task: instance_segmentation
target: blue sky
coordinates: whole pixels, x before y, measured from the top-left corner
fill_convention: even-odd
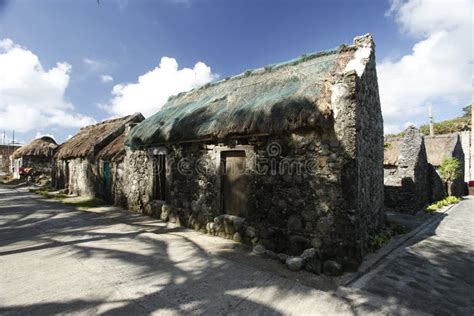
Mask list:
[[[62,0],[0,0],[0,38],[3,42],[3,54],[10,54],[3,64],[9,85],[17,74],[13,65],[25,63],[25,77],[30,70],[39,76],[34,80],[16,80],[20,84],[0,92],[0,129],[10,134],[14,127],[20,140],[29,141],[38,134],[53,134],[60,143],[82,125],[138,110],[150,113],[161,106],[162,100],[153,105],[150,99],[161,100],[178,91],[264,65],[287,60],[305,53],[331,48],[343,43],[351,43],[354,36],[371,32],[376,40],[379,78],[386,105],[384,112],[386,131],[398,131],[408,123],[425,123],[427,105],[432,103],[437,120],[459,115],[462,107],[470,103],[472,30],[464,11],[473,7],[468,1],[440,1],[434,6],[425,0],[391,1],[372,0],[318,1],[248,0],[234,1],[212,0],[99,0]],[[461,52],[444,49],[464,37],[466,42],[458,47]],[[138,78],[148,73],[140,82]],[[141,103],[149,103],[145,109]]]

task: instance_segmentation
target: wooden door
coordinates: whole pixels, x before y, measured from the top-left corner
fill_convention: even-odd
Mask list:
[[[247,217],[246,201],[247,203],[247,179],[245,173],[246,164],[245,157],[245,151],[228,151],[222,153],[223,163],[224,163],[222,184],[223,183],[222,189],[223,193],[223,205],[224,213],[227,214],[243,217]]]

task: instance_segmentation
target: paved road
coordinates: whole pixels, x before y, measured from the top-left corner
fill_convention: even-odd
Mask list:
[[[389,260],[354,284],[358,288],[383,297],[387,297],[399,304],[407,306],[436,315],[474,315],[474,197],[465,200],[442,217],[441,222],[425,232],[411,245],[401,249]]]
[[[386,293],[377,293],[368,285],[366,289],[334,288],[330,278],[290,272],[274,261],[252,255],[245,249],[233,242],[174,227],[150,218],[110,208],[98,209],[93,212],[78,211],[69,206],[26,193],[0,187],[0,314],[53,314],[58,313],[101,314],[181,314],[186,313],[272,315],[292,314],[297,315],[342,315],[394,313],[415,313],[413,304],[395,301]],[[452,271],[454,279],[459,275]],[[459,242],[468,242],[465,237]]]

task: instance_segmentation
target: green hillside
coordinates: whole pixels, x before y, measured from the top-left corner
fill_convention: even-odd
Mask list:
[[[469,105],[463,108],[463,115],[455,118],[439,122],[434,122],[434,131],[435,135],[447,134],[452,133],[470,130],[472,125],[471,118],[472,105]],[[422,133],[429,136],[429,125],[425,124],[420,126],[419,128]],[[389,136],[400,136],[400,137],[404,135],[404,131],[397,134],[386,135]]]

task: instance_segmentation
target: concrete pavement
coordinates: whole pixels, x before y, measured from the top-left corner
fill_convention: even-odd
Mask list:
[[[436,315],[474,315],[474,198],[468,196],[465,200],[443,215],[442,219],[435,225],[426,230],[409,245],[399,249],[382,264],[353,284],[352,287],[383,297],[389,297],[401,305],[407,306]]]
[[[302,272],[294,273],[275,261],[253,255],[244,247],[231,241],[180,228],[143,216],[112,208],[98,208],[91,212],[78,211],[70,206],[27,193],[0,187],[0,314],[49,314],[68,313],[91,314],[207,314],[294,315],[419,314],[409,302],[405,304],[386,296],[359,288],[336,288],[330,278]]]

